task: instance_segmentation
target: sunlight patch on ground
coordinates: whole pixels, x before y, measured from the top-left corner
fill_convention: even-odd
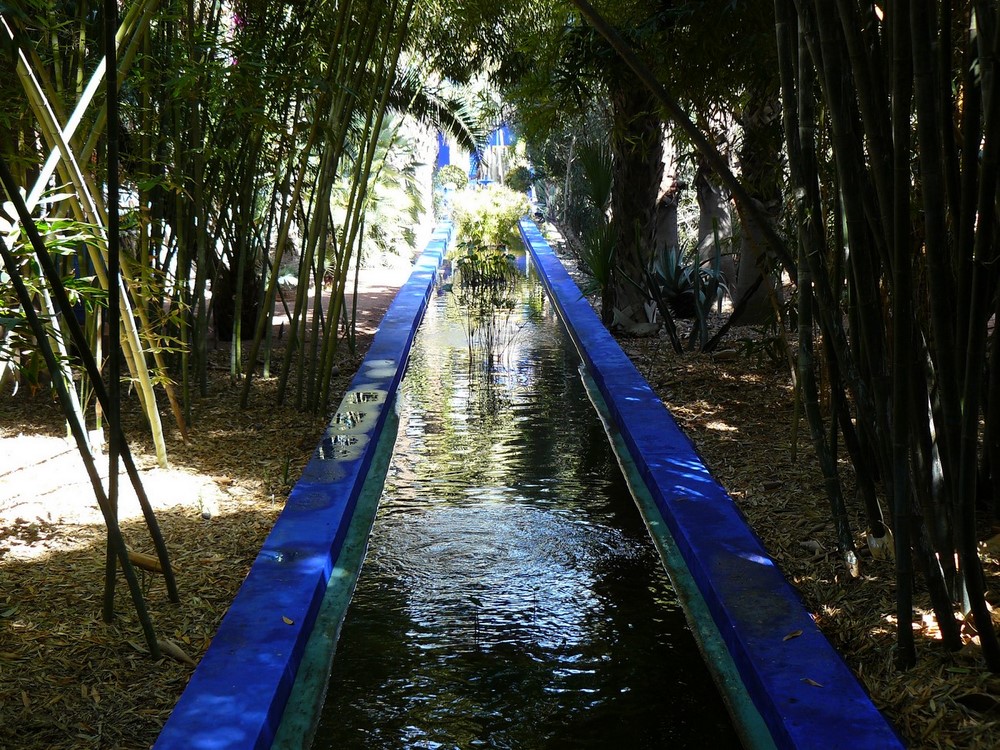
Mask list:
[[[738,432],[738,428],[721,421],[714,420],[706,423],[705,426],[708,429],[725,432]]]
[[[49,547],[57,543],[63,550],[88,547],[96,534],[103,534],[104,519],[75,444],[63,438],[41,435],[19,435],[0,438],[0,562],[34,559],[49,553]],[[145,469],[139,468],[142,485],[155,511],[178,507],[211,514],[215,514],[221,489],[218,482],[181,468],[162,469],[157,467]],[[119,480],[119,522],[124,523],[141,517],[142,509],[130,480],[122,467]],[[98,455],[96,464],[105,492],[108,488],[108,461],[106,455]]]

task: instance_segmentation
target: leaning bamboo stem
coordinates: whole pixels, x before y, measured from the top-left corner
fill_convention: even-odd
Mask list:
[[[35,252],[45,278],[48,282],[60,307],[68,311],[71,307],[69,299],[28,210],[17,191],[17,185],[6,163],[0,158],[0,181],[12,202]],[[165,544],[154,513],[143,486],[123,432],[119,425],[117,430],[123,461],[134,489],[163,569],[170,599],[178,602],[177,589]],[[112,409],[112,398],[105,386],[95,357],[87,346],[86,336],[75,317],[68,313],[63,319],[69,330],[70,338],[77,347],[83,365],[90,379],[99,404],[107,413]]]
[[[26,56],[19,44],[17,72],[45,136],[63,157],[60,163],[77,192],[69,201],[79,221],[88,222],[97,229],[97,243],[88,243],[88,251],[100,283],[111,293],[106,268],[107,236],[107,218],[96,198],[97,192],[81,169],[58,124],[58,119],[41,85],[30,66]],[[126,283],[128,277],[124,274],[116,285],[123,309],[121,338],[124,348],[133,350],[125,355],[136,368],[131,372],[138,381],[140,399],[149,423],[159,464],[165,468],[167,464],[166,449],[154,391],[143,354],[143,349],[133,316]],[[8,33],[13,33],[7,25]]]
[[[0,236],[0,253],[16,290],[19,299],[48,367],[54,375],[53,384],[58,394],[94,491],[100,509],[107,525],[110,546],[122,567],[150,652],[154,659],[159,659],[159,648],[149,615],[114,512],[110,505],[89,447],[85,428],[69,406],[68,384],[60,375],[55,356],[47,342],[44,328],[33,307],[29,294],[20,277],[15,260],[7,247],[5,240]]]

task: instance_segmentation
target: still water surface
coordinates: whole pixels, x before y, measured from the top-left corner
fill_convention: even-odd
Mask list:
[[[610,448],[608,440],[581,384],[577,356],[537,281],[526,279],[506,298],[507,307],[482,319],[460,303],[458,290],[440,289],[427,310],[399,396],[399,433],[364,566],[341,635],[314,748],[739,748],[739,743]]]

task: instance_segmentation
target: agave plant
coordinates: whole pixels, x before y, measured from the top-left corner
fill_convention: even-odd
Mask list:
[[[648,276],[649,290],[664,320],[670,315],[674,318],[695,321],[695,328],[692,332],[692,343],[695,332],[700,346],[704,346],[707,340],[707,320],[712,307],[720,302],[728,292],[725,276],[719,271],[718,254],[714,261],[688,262],[682,249],[674,247],[669,249],[658,258]]]

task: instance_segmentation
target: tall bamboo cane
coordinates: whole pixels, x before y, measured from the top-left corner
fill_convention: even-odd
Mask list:
[[[37,344],[53,376],[53,385],[59,397],[85,467],[108,530],[109,546],[122,567],[150,653],[157,660],[160,656],[159,647],[140,587],[125,546],[114,510],[105,491],[91,453],[85,428],[70,406],[67,383],[61,375],[55,355],[48,343],[44,327],[34,309],[30,295],[21,278],[16,260],[8,248],[5,240],[0,235],[0,254],[16,291],[20,303],[36,339]]]

